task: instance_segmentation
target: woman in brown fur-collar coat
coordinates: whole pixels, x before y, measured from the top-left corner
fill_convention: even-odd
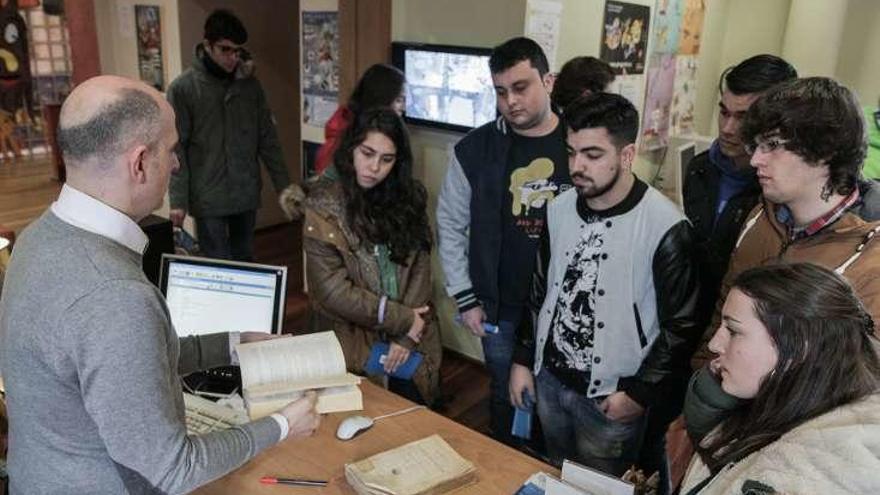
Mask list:
[[[310,330],[333,330],[341,341],[349,371],[361,374],[374,343],[389,342],[389,350],[385,363],[386,372],[395,369],[407,359],[413,350],[425,356],[411,382],[389,378],[389,389],[415,401],[432,404],[437,397],[441,351],[440,336],[429,306],[431,298],[430,251],[432,240],[427,214],[427,196],[424,186],[412,178],[412,155],[406,130],[400,118],[390,109],[379,109],[364,113],[347,131],[334,157],[334,165],[319,179],[311,184],[304,202],[304,247],[306,254],[306,270],[311,306]]]

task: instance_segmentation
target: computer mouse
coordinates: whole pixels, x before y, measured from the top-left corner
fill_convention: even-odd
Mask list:
[[[339,425],[336,435],[339,440],[349,440],[351,439],[360,433],[370,428],[374,425],[374,420],[368,417],[356,415],[357,416],[351,416],[343,420]]]

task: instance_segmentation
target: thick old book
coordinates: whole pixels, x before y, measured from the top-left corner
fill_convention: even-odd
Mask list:
[[[243,396],[251,419],[257,419],[275,412],[302,396],[307,390],[316,390],[318,394],[316,409],[320,413],[361,410],[363,406],[362,394],[358,386],[361,377],[347,373],[344,355],[340,344],[334,333],[329,331],[319,333],[241,344],[236,347],[241,369]]]
[[[345,464],[345,476],[350,486],[360,495],[439,495],[474,483],[478,480],[475,466],[452,449],[440,436],[436,434],[349,464]]]

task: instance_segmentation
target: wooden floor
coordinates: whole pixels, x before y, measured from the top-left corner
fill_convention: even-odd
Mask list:
[[[61,184],[51,178],[51,165],[48,159],[24,159],[13,162],[8,160],[0,161],[0,226],[5,226],[18,234],[44,211],[58,195]],[[446,352],[441,369],[441,383],[443,399],[440,412],[454,420],[482,432],[488,432],[489,416],[488,408],[489,378],[482,366],[454,353]],[[297,224],[287,224],[258,230],[255,239],[255,257],[258,262],[288,266],[288,294],[284,328],[291,332],[303,329],[307,320],[308,300],[302,290],[303,271],[301,226]]]
[[[6,157],[0,160],[0,224],[20,234],[24,227],[41,214],[52,201],[56,198],[61,187],[60,183],[51,179],[51,165],[48,158],[39,156],[34,158],[23,157],[13,161]]]

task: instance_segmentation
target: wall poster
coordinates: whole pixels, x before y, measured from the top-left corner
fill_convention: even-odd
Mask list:
[[[337,108],[339,87],[339,46],[338,13],[321,11],[302,11],[302,80],[303,102],[302,120],[304,124],[321,127],[327,122]]]
[[[658,0],[656,6],[654,25],[652,37],[652,53],[676,54],[678,50],[681,21],[681,0]]]
[[[647,88],[641,130],[641,136],[642,150],[653,150],[666,147],[668,142],[671,107],[673,95],[676,66],[676,56],[666,54],[658,55],[651,58],[651,63],[647,72]]]
[[[640,5],[608,0],[605,6],[602,37],[599,58],[608,63],[618,75],[643,74],[645,69],[646,49],[650,24],[650,6]]]
[[[141,80],[160,91],[164,91],[164,72],[163,68],[161,34],[159,5],[135,5],[135,22],[137,33],[136,39],[137,45],[139,75]]]
[[[563,6],[560,0],[528,0],[527,7],[525,30],[525,36],[534,40],[542,47],[551,68],[558,67],[556,59],[560,33],[560,26]]]
[[[703,27],[705,10],[705,0],[684,0],[685,4],[684,12],[682,16],[681,29],[679,39],[679,54],[684,55],[696,55],[699,53]]]
[[[671,109],[671,135],[685,135],[694,133],[694,124],[696,100],[696,73],[697,65],[696,56],[683,55],[676,57],[676,65],[674,91]]]

